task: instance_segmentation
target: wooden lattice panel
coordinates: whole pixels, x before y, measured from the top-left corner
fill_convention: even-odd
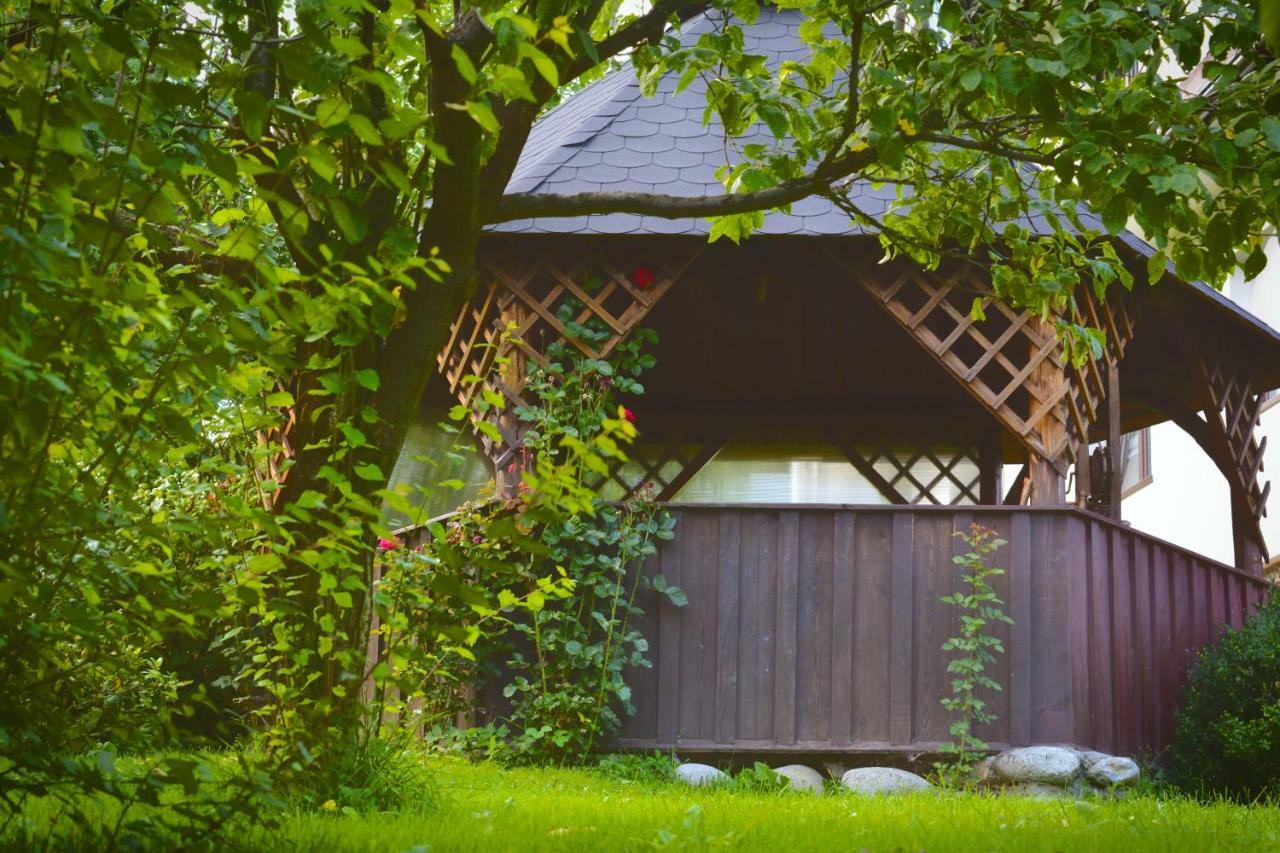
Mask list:
[[[1254,362],[1249,353],[1242,352],[1225,339],[1207,342],[1197,359],[1210,403],[1205,415],[1211,431],[1225,446],[1228,457],[1228,467],[1237,474],[1231,490],[1242,495],[1252,518],[1257,520],[1265,515],[1270,483],[1259,485],[1258,475],[1262,470],[1267,439],[1257,442],[1255,435],[1261,409],[1262,395],[1253,392],[1251,375]]]
[[[940,277],[914,265],[878,266],[842,248],[827,248],[832,258],[1027,448],[1065,474],[1078,448],[1099,416],[1105,388],[1098,362],[1117,364],[1133,334],[1137,305],[1127,294],[1115,292],[1103,306],[1087,288],[1081,288],[1069,313],[1073,321],[1107,331],[1104,357],[1078,366],[1068,364],[1054,326],[1025,311],[1017,311],[996,297],[990,286],[973,269],[957,270]],[[977,319],[972,307],[976,300],[979,307]]]
[[[611,242],[601,248],[570,255],[563,251],[540,254],[487,246],[480,259],[482,279],[475,298],[461,312],[452,325],[448,342],[438,357],[438,367],[458,401],[476,411],[475,416],[493,424],[499,436],[481,435],[485,450],[499,467],[505,467],[520,444],[521,428],[514,409],[528,402],[523,394],[530,364],[549,365],[548,348],[557,343],[571,346],[590,358],[606,358],[639,327],[650,311],[694,261],[702,244],[655,249],[651,244]],[[501,397],[503,406],[480,402]]]
[[[727,441],[728,436],[720,436],[713,439],[666,444],[647,444],[627,449],[628,463],[614,465],[608,478],[597,484],[597,489],[608,498],[625,500],[643,492],[651,499],[665,501],[673,499],[683,486],[716,455]]]
[[[1134,333],[1139,314],[1137,302],[1131,293],[1118,286],[1109,288],[1105,302],[1100,301],[1089,287],[1081,287],[1074,296],[1071,318],[1077,325],[1098,329],[1105,333],[1105,347],[1101,358],[1090,358],[1079,364],[1068,364],[1069,387],[1066,400],[1072,427],[1073,440],[1071,450],[1074,455],[1082,442],[1087,445],[1091,427],[1102,419],[1108,384],[1103,368],[1118,365]]]
[[[838,441],[838,446],[855,468],[891,503],[905,505],[955,505],[980,503],[981,479],[981,458],[977,448],[953,448],[921,447],[909,449],[853,445]],[[943,491],[952,491],[950,496],[943,495]]]

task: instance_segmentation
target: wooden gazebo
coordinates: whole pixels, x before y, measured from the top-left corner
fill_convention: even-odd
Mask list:
[[[925,270],[905,262],[883,263],[875,237],[862,232],[828,201],[815,199],[769,214],[760,233],[740,246],[706,243],[707,223],[619,214],[510,223],[491,232],[482,249],[483,287],[456,322],[438,365],[449,390],[466,402],[479,390],[462,378],[485,374],[511,407],[490,414],[503,439],[485,445],[498,473],[505,470],[521,440],[512,409],[524,401],[523,371],[558,340],[603,357],[642,324],[659,332],[658,363],[635,407],[643,436],[633,463],[615,472],[610,494],[621,496],[652,482],[678,518],[677,537],[662,546],[651,567],[688,591],[687,607],[644,601],[653,668],[634,674],[638,713],[626,725],[620,745],[690,752],[813,753],[928,751],[946,737],[944,639],[954,633],[955,613],[939,600],[954,588],[955,533],[977,520],[1003,533],[1001,592],[1015,624],[1007,630],[995,727],[982,734],[996,746],[1057,742],[1133,754],[1166,746],[1182,680],[1199,647],[1244,617],[1268,592],[1260,571],[1267,554],[1259,526],[1268,491],[1257,483],[1265,448],[1254,440],[1261,394],[1280,385],[1280,335],[1203,285],[1168,279],[1158,287],[1112,288],[1102,302],[1084,288],[1075,296],[1075,320],[1106,331],[1104,356],[1077,368],[1066,362],[1052,326],[995,300],[978,266]],[[634,189],[693,195],[720,191],[714,172],[726,155],[718,127],[704,128],[699,83],[678,94],[671,79],[645,100],[631,71],[621,69],[577,94],[537,124],[509,189],[523,192]],[[1230,484],[1236,566],[1227,566],[1124,526],[1116,462],[1123,434],[1169,419],[1193,436]],[[680,495],[722,449],[740,435],[803,435],[837,449],[876,497],[874,504],[746,501],[683,503]],[[776,58],[800,49],[797,13],[766,8],[746,33],[749,51]],[[566,336],[565,306],[575,322],[593,321],[611,335],[594,348]],[[884,190],[854,185],[863,210],[885,210]],[[1138,271],[1149,248],[1128,234],[1119,243]],[[708,22],[696,17],[681,32],[693,39]],[[510,368],[488,371],[496,356],[509,357]],[[983,302],[985,320],[969,311],[975,297]]]

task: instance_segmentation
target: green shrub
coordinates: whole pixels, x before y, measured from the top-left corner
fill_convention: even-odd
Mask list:
[[[330,755],[301,780],[304,784],[291,792],[294,805],[304,810],[336,811],[348,814],[383,812],[408,813],[425,813],[433,808],[437,799],[436,787],[410,732],[402,728],[380,737],[369,732],[355,734],[346,741],[331,744]]]
[[[1242,801],[1280,793],[1280,597],[1275,597],[1255,613],[1241,629],[1229,632],[1220,642],[1204,650],[1190,677],[1179,716],[1170,758],[1170,780],[1191,793],[1221,795]]]
[[[654,784],[667,784],[673,781],[676,768],[680,762],[673,754],[655,750],[647,753],[613,753],[602,756],[597,765],[598,771],[609,778],[621,781]]]

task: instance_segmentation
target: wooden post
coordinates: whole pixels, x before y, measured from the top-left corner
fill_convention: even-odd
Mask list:
[[[1054,463],[1033,452],[1028,457],[1030,488],[1030,501],[1031,505],[1054,506],[1065,505],[1065,479]],[[1046,399],[1067,380],[1052,358],[1043,358],[1028,375],[1026,382],[1028,387],[1032,391],[1029,416],[1033,416],[1038,405],[1035,398]],[[1065,432],[1065,418],[1045,416],[1030,426],[1037,436],[1041,447],[1050,448],[1059,446]],[[1042,334],[1056,337],[1056,332],[1048,322],[1037,320],[1029,321],[1038,325]]]
[[[1088,441],[1084,440],[1077,449],[1075,467],[1075,505],[1080,508],[1086,508],[1091,490],[1091,467]]]
[[[1238,503],[1233,501],[1233,534],[1235,549],[1235,562],[1236,568],[1254,575],[1262,575],[1266,563],[1263,546],[1256,540],[1253,530],[1257,525],[1246,510],[1242,512]]]
[[[979,502],[983,505],[1000,505],[1003,467],[1003,457],[1000,432],[993,430],[983,438],[979,451],[980,480],[979,487]]]
[[[1111,475],[1109,509],[1109,515],[1116,520],[1121,520],[1121,506],[1123,487],[1123,440],[1120,407],[1120,390],[1118,365],[1113,363],[1107,368],[1107,395],[1108,449],[1111,459]]]

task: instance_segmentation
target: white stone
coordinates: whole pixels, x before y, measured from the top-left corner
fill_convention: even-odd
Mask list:
[[[1136,762],[1129,758],[1108,756],[1092,764],[1088,769],[1086,775],[1090,782],[1101,787],[1110,788],[1136,784],[1140,777],[1140,769]]]
[[[1083,770],[1087,771],[1098,762],[1112,757],[1109,754],[1090,750],[1077,750],[1075,751],[1080,760],[1081,764]]]
[[[895,768],[883,767],[866,767],[850,769],[841,777],[841,785],[851,791],[861,794],[897,794],[928,790],[932,787],[929,782],[919,775]]]
[[[822,774],[813,768],[803,765],[793,764],[776,768],[772,771],[778,776],[787,780],[791,790],[804,792],[808,791],[818,795],[822,794],[824,789],[824,778]]]
[[[697,763],[685,763],[678,766],[675,771],[676,778],[691,786],[699,787],[720,784],[729,781],[729,776],[719,769],[708,765]]]
[[[1009,750],[998,755],[992,765],[993,775],[1001,780],[1018,783],[1040,783],[1064,786],[1070,783],[1079,773],[1081,762],[1074,750],[1062,747],[1034,746]]]

